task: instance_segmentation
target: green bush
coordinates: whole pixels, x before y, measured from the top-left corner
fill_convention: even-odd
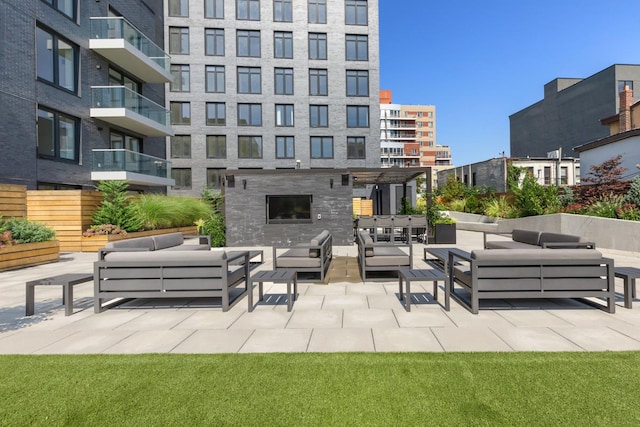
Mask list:
[[[205,219],[202,219],[196,222],[199,234],[211,236],[211,247],[224,247],[226,244],[226,239],[224,219],[222,215],[218,213],[213,213]]]
[[[0,232],[6,236],[5,232],[10,232],[10,238],[17,243],[33,243],[49,241],[55,239],[55,231],[42,223],[21,219],[12,218],[3,221],[0,225]]]
[[[626,192],[625,201],[635,205],[640,207],[640,174],[633,179],[633,180],[627,193]]]
[[[630,203],[625,203],[623,206],[617,209],[616,214],[619,219],[629,220],[636,221],[640,221],[640,209],[638,209],[637,205]]]
[[[94,214],[92,218],[94,225],[114,225],[125,231],[130,232],[138,231],[142,229],[143,223],[135,208],[127,195],[128,182],[124,181],[102,181],[95,187],[103,194],[103,199],[100,205]]]
[[[610,194],[608,195],[603,195],[590,205],[586,207],[585,212],[586,215],[608,218],[617,218],[617,210],[623,207],[624,203],[624,196]]]
[[[502,195],[500,197],[494,198],[489,199],[484,202],[484,207],[483,214],[491,217],[508,218],[513,218],[515,213],[513,207],[509,201],[506,196]]]

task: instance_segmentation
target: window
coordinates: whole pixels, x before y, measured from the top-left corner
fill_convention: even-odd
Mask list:
[[[222,126],[226,125],[226,107],[225,103],[218,103],[210,102],[206,104],[206,126]]]
[[[311,213],[312,195],[266,195],[267,213],[267,224],[273,224],[306,223],[311,223]]]
[[[274,0],[273,6],[274,8],[274,16],[273,20],[276,22],[292,22],[292,0]]]
[[[362,70],[347,70],[346,75],[347,89],[347,96],[369,96],[369,78],[368,71]]]
[[[225,66],[206,66],[206,92],[225,93]]]
[[[293,95],[294,92],[293,87],[293,68],[275,68],[274,72],[275,80],[275,88],[274,93],[280,95]]]
[[[309,69],[309,83],[310,95],[328,96],[328,78],[326,69]]]
[[[170,105],[171,117],[171,121],[172,125],[188,125],[191,123],[190,102],[171,102]]]
[[[430,122],[427,122],[427,127],[429,128],[433,128],[434,123],[432,121],[428,121]]]
[[[293,36],[291,32],[274,31],[274,58],[293,58]]]
[[[545,166],[544,169],[544,185],[550,185],[551,183],[551,167],[547,166]]]
[[[560,184],[563,185],[567,185],[568,183],[568,168],[566,167],[561,167],[560,170]]]
[[[369,127],[369,106],[347,106],[347,127]]]
[[[633,90],[633,81],[621,80],[619,81],[618,82],[618,93],[622,92],[626,86],[631,90]]]
[[[172,17],[189,17],[188,7],[189,9],[189,4],[188,0],[169,0],[169,10],[168,14]]]
[[[80,131],[79,133],[80,120],[74,117],[52,110],[39,107],[38,112],[37,128],[38,132],[38,153],[39,157],[51,159],[77,162],[79,158],[79,143]]]
[[[79,63],[78,46],[65,40],[57,34],[39,27],[37,29],[37,74],[38,78],[66,90],[73,92],[77,92]]]
[[[207,28],[205,31],[205,55],[214,56],[225,56],[225,50],[224,29],[216,29]]]
[[[365,159],[365,137],[347,137],[347,159]]]
[[[238,113],[237,122],[238,126],[262,126],[262,104],[252,104],[238,103]]]
[[[77,0],[44,0],[44,2],[48,4],[74,21],[76,21],[77,11]]]
[[[207,168],[207,188],[220,189],[222,185],[224,174],[226,170],[225,168]]]
[[[326,24],[327,18],[326,0],[308,0],[308,23]]]
[[[260,5],[259,0],[236,0],[236,19],[241,20],[253,20],[260,21]]]
[[[289,159],[294,158],[295,154],[295,145],[293,136],[276,136],[276,158]]]
[[[275,104],[275,116],[276,126],[290,127],[294,126],[294,104]]]
[[[173,189],[180,190],[187,190],[191,189],[192,185],[192,177],[190,168],[173,168],[171,172],[172,177],[175,181],[175,186],[174,184]]]
[[[220,159],[224,159],[227,157],[226,136],[224,135],[208,135],[206,140],[207,142],[206,151],[207,149],[207,158]]]
[[[368,61],[368,35],[346,35],[346,60],[363,61]]]
[[[190,65],[185,65],[171,64],[171,73],[173,77],[173,82],[170,83],[170,90],[173,92],[190,92]]]
[[[176,135],[171,138],[171,158],[183,158],[187,159],[191,158],[191,135]]]
[[[189,54],[189,28],[183,27],[169,27],[169,46],[170,54]]]
[[[260,57],[260,31],[237,30],[237,57]]]
[[[262,158],[262,136],[238,136],[238,158]]]
[[[308,37],[309,49],[309,59],[326,60],[327,58],[327,37],[326,33],[309,33]]]
[[[345,0],[345,23],[349,25],[367,25],[368,21],[368,17],[367,0]]]
[[[238,82],[237,91],[239,93],[246,93],[261,94],[261,69],[258,67],[238,67],[237,72],[238,76],[237,77]]]
[[[429,118],[433,118],[433,113],[432,111],[428,111],[427,113],[427,117]]]
[[[310,137],[311,148],[311,158],[333,158],[333,137]]]
[[[309,126],[313,128],[320,127],[328,127],[328,105],[310,105],[310,122]]]
[[[205,18],[222,19],[224,18],[224,0],[205,0]]]

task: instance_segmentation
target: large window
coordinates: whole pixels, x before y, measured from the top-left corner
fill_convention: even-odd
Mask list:
[[[294,126],[294,104],[275,104],[275,116],[276,126],[290,127]]]
[[[205,0],[205,18],[216,19],[224,19],[224,0]]]
[[[262,158],[262,136],[238,136],[238,158]]]
[[[54,32],[37,27],[37,74],[38,78],[66,90],[77,93],[79,60],[78,59],[78,46],[64,39]]]
[[[328,96],[328,74],[326,69],[309,69],[309,85],[310,95]]]
[[[310,121],[309,126],[313,128],[322,127],[328,127],[328,105],[310,105]]]
[[[238,126],[262,126],[262,104],[254,104],[238,103],[238,113],[237,122]]]
[[[293,136],[276,136],[276,158],[285,159],[293,159],[295,156],[295,144]]]
[[[293,58],[293,36],[292,32],[274,31],[274,58],[286,58],[288,59]]]
[[[174,184],[173,189],[180,190],[190,190],[192,187],[192,176],[190,168],[172,168],[171,173],[172,177],[175,181],[175,186]]]
[[[347,106],[347,127],[356,127],[369,128],[369,106]]]
[[[369,76],[368,71],[364,70],[346,70],[346,79],[347,87],[346,92],[347,96],[362,96],[366,97],[369,96]]]
[[[365,159],[365,137],[347,137],[347,159]]]
[[[259,0],[236,0],[236,19],[241,20],[260,20],[260,4]]]
[[[189,17],[189,0],[169,0],[168,7],[169,5],[169,10],[168,14],[172,17]]]
[[[191,123],[191,119],[190,102],[171,102],[170,105],[171,117],[171,121],[172,125],[188,125]]]
[[[308,23],[326,24],[327,20],[327,11],[326,0],[308,0]]]
[[[180,158],[191,159],[191,135],[176,135],[171,138],[171,158]]]
[[[292,22],[292,0],[274,0],[273,4],[274,12],[274,19],[273,17],[274,22]]]
[[[345,0],[345,23],[349,25],[368,25],[368,17],[367,0]]]
[[[207,149],[207,158],[220,159],[224,159],[227,157],[226,136],[224,135],[208,135],[206,140],[207,144],[206,151]]]
[[[266,195],[267,213],[267,224],[273,224],[302,223],[311,223],[311,213],[312,195]]]
[[[308,37],[309,59],[326,60],[327,58],[327,33],[309,33]]]
[[[190,92],[190,65],[171,64],[171,73],[173,77],[173,80],[170,84],[170,90],[173,92]]]
[[[169,48],[170,54],[189,54],[189,27],[169,27]]]
[[[225,93],[225,66],[211,66],[206,66],[206,92]]]
[[[211,102],[206,103],[206,126],[222,126],[226,125],[226,107],[225,103]]]
[[[237,30],[237,57],[260,57],[260,44],[260,31],[248,30]]]
[[[346,35],[346,60],[363,61],[368,61],[368,35]]]
[[[225,168],[207,168],[207,188],[220,189],[222,185],[224,174],[226,170]]]
[[[214,56],[225,56],[225,44],[224,29],[218,29],[207,28],[205,31],[205,55]]]
[[[80,120],[74,117],[52,110],[39,107],[38,112],[37,131],[38,129],[38,155],[44,158],[68,161],[77,162],[79,157],[79,133]]]
[[[275,86],[274,93],[280,95],[293,95],[294,89],[293,68],[275,68],[274,72],[275,80]]]
[[[311,158],[322,159],[329,159],[333,158],[333,137],[310,137]]]
[[[43,1],[59,11],[75,22],[77,15],[77,0],[43,0]]]
[[[238,67],[237,72],[238,76],[237,77],[238,82],[237,91],[239,93],[261,94],[261,71],[260,67]]]

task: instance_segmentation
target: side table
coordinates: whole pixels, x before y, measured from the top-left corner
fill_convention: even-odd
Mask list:
[[[253,299],[253,282],[258,282],[259,294],[259,301],[264,301],[263,288],[263,282],[283,283],[287,283],[287,311],[291,311],[295,299],[297,294],[297,272],[293,269],[281,269],[283,268],[270,271],[260,271],[251,277],[248,286],[248,311],[252,312],[254,308]],[[293,282],[293,295],[291,286]]]
[[[447,283],[448,279],[445,272],[435,269],[431,269],[427,270],[419,269],[402,268],[398,271],[400,300],[404,300],[405,308],[407,312],[411,312],[411,293],[410,286],[412,281],[433,281],[433,295],[435,299],[437,299],[438,293],[437,281],[443,281],[445,285],[445,310],[450,311],[449,290]],[[403,281],[406,281],[406,292],[403,292]]]
[[[633,267],[615,267],[615,277],[622,278],[624,282],[624,307],[630,309],[632,308],[632,301],[636,296],[636,279],[640,277],[640,269]]]
[[[61,285],[63,289],[62,301],[65,306],[65,316],[73,315],[73,286],[82,283],[93,280],[93,274],[89,273],[78,273],[76,274],[66,274],[30,281],[26,283],[26,306],[25,315],[30,316],[34,314],[34,310],[35,286],[41,285],[45,285],[49,286],[54,285]]]

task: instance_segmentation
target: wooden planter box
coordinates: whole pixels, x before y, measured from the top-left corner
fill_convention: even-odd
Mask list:
[[[129,233],[126,235],[101,235],[81,238],[82,248],[82,252],[95,252],[104,247],[108,242],[134,238],[165,234],[176,232],[181,232],[186,235],[197,235],[197,226],[192,226],[167,229],[152,230],[148,231]]]
[[[4,271],[42,264],[55,262],[59,262],[59,257],[60,249],[58,240],[44,242],[19,244],[0,248],[0,271]]]

